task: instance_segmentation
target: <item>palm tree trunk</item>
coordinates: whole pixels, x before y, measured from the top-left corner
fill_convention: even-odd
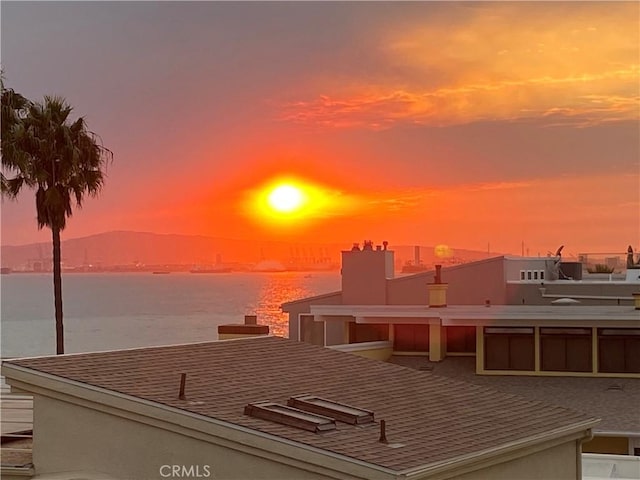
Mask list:
[[[61,251],[60,230],[58,227],[52,226],[53,248],[53,273],[54,295],[56,330],[56,354],[64,354],[64,337],[63,322],[62,299],[61,257]]]

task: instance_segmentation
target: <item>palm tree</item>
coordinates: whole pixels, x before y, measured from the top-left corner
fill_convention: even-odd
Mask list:
[[[2,142],[2,169],[14,175],[10,178],[3,178],[2,195],[15,200],[24,186],[35,189],[38,228],[48,227],[52,230],[54,299],[56,326],[56,354],[64,354],[64,336],[63,327],[60,234],[66,225],[66,219],[73,214],[73,204],[81,208],[85,194],[96,196],[101,189],[105,176],[104,169],[113,156],[111,151],[104,147],[99,137],[89,131],[83,118],[70,122],[69,117],[73,109],[63,98],[46,96],[43,102],[28,103],[23,111],[18,110],[7,136]],[[3,116],[5,109],[3,88]]]
[[[0,73],[1,101],[1,135],[2,167],[3,171],[0,174],[0,186],[3,194],[8,188],[7,180],[4,175],[4,170],[19,170],[21,165],[24,165],[25,156],[16,151],[13,139],[20,126],[26,112],[29,102],[25,97],[11,89],[4,88],[4,79]]]

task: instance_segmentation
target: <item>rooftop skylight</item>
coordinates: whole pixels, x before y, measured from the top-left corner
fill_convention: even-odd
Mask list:
[[[315,396],[311,395],[302,395],[293,397],[288,400],[288,405],[304,411],[325,416],[330,417],[342,422],[355,425],[360,424],[370,423],[374,421],[374,413],[371,411],[347,405]]]
[[[254,417],[272,421],[283,424],[318,433],[333,430],[336,428],[335,420],[332,418],[312,413],[288,406],[281,405],[271,402],[256,402],[247,405],[244,410],[244,414]]]

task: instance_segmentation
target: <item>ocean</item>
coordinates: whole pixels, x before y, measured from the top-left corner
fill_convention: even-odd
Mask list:
[[[217,326],[226,323],[242,323],[246,314],[257,314],[259,323],[269,324],[272,335],[288,336],[288,316],[281,311],[280,306],[283,302],[340,290],[340,277],[338,272],[284,272],[280,273],[229,273],[207,274],[175,273],[160,275],[149,273],[76,273],[63,275],[63,304],[65,335],[65,353],[74,353],[213,340],[217,339]],[[52,274],[11,274],[0,277],[0,342],[1,358],[55,354],[55,329]]]

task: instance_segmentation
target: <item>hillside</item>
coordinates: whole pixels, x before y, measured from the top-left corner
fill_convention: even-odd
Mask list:
[[[85,237],[69,239],[62,242],[62,255],[65,266],[100,265],[104,266],[141,264],[148,265],[177,264],[189,265],[223,263],[253,264],[266,259],[277,260],[289,265],[295,262],[306,265],[319,263],[340,265],[340,250],[348,250],[352,245],[340,244],[309,244],[239,240],[213,237],[124,231],[113,231]],[[15,270],[30,269],[38,261],[44,265],[51,259],[51,246],[48,242],[24,245],[1,247],[1,265]],[[451,258],[438,258],[434,253],[434,247],[421,247],[421,261],[426,264],[469,261],[487,257],[487,253],[470,250],[454,250]],[[389,248],[394,250],[398,267],[414,259],[414,246],[390,245]]]

